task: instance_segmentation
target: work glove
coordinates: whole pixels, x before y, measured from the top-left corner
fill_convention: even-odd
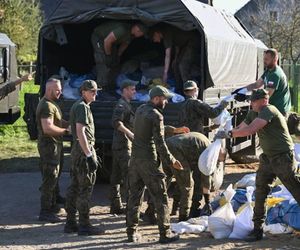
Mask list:
[[[242,90],[246,88],[244,87],[240,87],[242,88],[235,89],[232,93],[231,91],[231,95],[236,94],[237,94]]]
[[[239,102],[245,102],[243,101],[247,100],[247,95],[243,94],[239,94],[239,93],[235,95],[234,99]]]
[[[220,102],[220,105],[224,110],[228,105],[230,103],[225,100],[223,100]]]
[[[93,156],[90,156],[86,158],[87,164],[90,172],[95,172],[97,169],[98,163],[96,159],[95,160]]]
[[[232,132],[231,131],[227,132],[222,130],[223,131],[219,131],[215,134],[214,141],[217,139],[226,139],[231,138],[231,135],[228,134]]]

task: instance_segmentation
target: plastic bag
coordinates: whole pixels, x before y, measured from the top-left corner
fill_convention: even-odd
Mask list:
[[[184,222],[175,223],[171,223],[171,230],[176,233],[180,234],[189,233],[193,233],[198,234],[204,232],[206,229],[206,227],[202,225],[199,225],[191,224],[187,222],[183,221]]]
[[[300,144],[299,143],[295,143],[294,146],[295,158],[297,162],[300,162]]]
[[[253,230],[254,226],[252,219],[253,217],[252,197],[252,196],[254,189],[253,187],[247,187],[247,194],[246,192],[247,202],[245,207],[241,212],[241,213],[237,215],[235,222],[234,221],[233,231],[230,235],[229,238],[238,239],[243,239]]]
[[[230,184],[224,192],[224,195],[226,199],[227,203],[223,206],[215,211],[208,219],[209,230],[214,237],[215,239],[219,239],[228,238],[231,233],[233,229],[234,222],[236,217],[232,207],[231,203],[230,203],[235,193],[235,191],[232,186],[232,184]]]
[[[275,223],[277,224],[272,224],[268,225],[264,224],[263,229],[265,233],[276,234],[288,234],[293,232],[293,228],[285,224],[279,223]]]
[[[221,139],[217,139],[204,150],[201,154],[198,160],[198,165],[199,169],[204,175],[209,176],[215,171],[217,165],[220,149],[221,149],[222,141]]]
[[[240,180],[235,184],[235,188],[247,188],[245,187],[251,186],[255,187],[256,173],[252,173],[254,174],[248,174],[246,175]]]
[[[212,120],[214,124],[219,125],[223,128],[226,125],[227,121],[231,121],[232,117],[229,112],[226,109],[222,111],[220,115],[213,119]]]

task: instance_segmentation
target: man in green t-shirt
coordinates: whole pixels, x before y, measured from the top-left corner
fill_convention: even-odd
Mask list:
[[[159,43],[163,42],[165,49],[165,59],[164,70],[162,78],[163,82],[167,81],[170,65],[173,65],[173,71],[175,75],[176,85],[176,89],[178,92],[182,92],[183,84],[185,82],[192,79],[192,74],[191,70],[194,65],[197,64],[197,53],[200,47],[199,36],[196,31],[185,31],[169,25],[165,24],[158,24],[151,28],[150,37],[155,43]],[[172,50],[175,47],[175,56],[171,64]]]
[[[263,235],[262,225],[265,218],[265,200],[271,189],[270,186],[277,176],[285,187],[289,190],[299,205],[300,203],[300,179],[296,175],[296,164],[294,154],[294,147],[292,139],[289,133],[286,121],[283,116],[275,106],[269,104],[269,95],[267,90],[261,89],[253,90],[251,97],[251,105],[253,110],[249,111],[244,121],[236,128],[229,132],[221,131],[216,134],[216,138],[220,138],[243,137],[258,133],[260,144],[263,152],[260,156],[260,166],[257,172],[256,181],[255,204],[253,220],[254,224],[254,229],[246,240],[253,241],[262,239]]]
[[[68,133],[68,122],[62,119],[62,113],[60,108],[56,102],[59,98],[61,94],[61,81],[55,78],[50,78],[46,84],[46,89],[44,97],[40,101],[37,107],[36,113],[36,117],[38,133],[38,149],[40,156],[40,165],[42,176],[42,184],[40,188],[41,194],[41,209],[39,217],[39,220],[53,223],[60,222],[59,218],[55,213],[59,210],[56,204],[57,200],[57,195],[58,181],[62,166],[63,159],[62,140],[63,135]]]
[[[68,189],[66,205],[65,209],[67,213],[66,223],[63,232],[68,233],[78,232],[78,235],[88,236],[89,235],[98,235],[104,233],[104,230],[91,225],[89,216],[90,206],[90,202],[94,185],[96,181],[96,172],[99,164],[94,147],[95,141],[95,132],[93,116],[89,104],[96,100],[97,88],[97,83],[91,80],[85,80],[80,88],[80,91],[82,98],[73,104],[70,113],[70,122],[73,139],[71,154],[72,164],[70,174],[71,172],[71,183]],[[77,209],[79,214],[79,226],[77,226],[76,215]]]
[[[147,29],[145,25],[139,22],[133,24],[124,22],[116,21],[109,21],[101,24],[95,28],[92,34],[91,39],[92,44],[94,49],[94,55],[96,66],[97,78],[97,82],[98,86],[107,86],[109,83],[109,74],[110,70],[118,65],[121,57],[123,53],[127,48],[131,41],[135,38],[141,37],[146,33]]]
[[[266,69],[262,76],[254,83],[246,86],[245,88],[249,91],[263,87],[267,90],[270,97],[269,100],[270,104],[273,105],[287,118],[291,108],[291,98],[287,78],[284,72],[281,67],[277,65],[278,59],[278,52],[274,49],[269,49],[265,51],[264,62]],[[238,92],[244,88],[239,88],[232,92],[232,94],[237,94],[239,99],[237,100],[243,100],[243,95],[239,95]]]

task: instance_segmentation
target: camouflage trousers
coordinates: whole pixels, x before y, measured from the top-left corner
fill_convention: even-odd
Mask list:
[[[122,200],[127,202],[128,196],[128,181],[127,177],[128,173],[129,162],[131,154],[131,151],[127,149],[123,150],[113,150],[113,160],[112,171],[110,179],[111,189],[111,206],[118,208],[122,207],[122,201],[121,197],[124,199]],[[121,186],[123,190],[123,192],[121,192]]]
[[[156,161],[152,159],[141,159],[131,158],[129,166],[128,176],[129,190],[129,197],[127,207],[127,215],[126,220],[127,230],[127,234],[130,235],[137,229],[140,213],[141,206],[143,201],[145,188],[146,186],[150,195],[155,207],[157,214],[157,220],[159,231],[161,236],[165,236],[169,230],[170,226],[170,219],[168,203],[168,198],[165,177],[162,167],[159,161]]]
[[[94,185],[96,181],[96,171],[90,172],[86,161],[86,157],[82,150],[78,142],[74,142],[71,153],[72,165],[70,173],[71,177],[71,183],[67,191],[66,200],[66,204],[65,209],[67,213],[67,221],[72,222],[76,221],[76,213],[78,209],[79,215],[79,224],[83,226],[89,225],[90,223],[89,219],[90,203]],[[91,145],[91,149],[93,153],[93,157],[96,157],[96,153],[93,147]]]
[[[45,140],[38,140],[38,149],[40,156],[40,167],[42,178],[42,183],[39,189],[41,193],[41,211],[46,212],[51,212],[53,207],[55,207],[56,203],[56,197],[59,193],[59,186],[58,181],[61,173],[63,162],[63,147],[62,143],[55,143],[51,141]]]
[[[300,178],[296,174],[296,164],[293,151],[288,152],[280,154],[272,157],[268,157],[267,155],[263,154],[260,155],[260,165],[257,174],[256,178],[255,203],[253,220],[255,228],[261,228],[262,224],[265,219],[265,201],[271,189],[270,185],[272,184],[276,177],[278,177],[282,183],[290,192],[300,205]]]

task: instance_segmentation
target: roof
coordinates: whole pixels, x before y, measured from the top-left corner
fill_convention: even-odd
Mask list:
[[[0,45],[6,45],[15,46],[15,45],[6,34],[2,33],[0,33]]]
[[[151,25],[160,22],[164,22],[178,27],[183,30],[190,30],[197,29],[205,34],[205,43],[207,54],[207,65],[210,76],[205,84],[206,86],[219,85],[232,87],[237,81],[242,84],[250,83],[254,81],[256,76],[257,61],[256,46],[254,40],[243,28],[235,18],[230,14],[203,3],[196,0],[164,0],[164,4],[159,0],[99,0],[95,1],[85,0],[78,1],[70,0],[41,0],[41,7],[44,12],[45,20],[40,34],[45,38],[51,40],[57,40],[56,32],[61,32],[58,26],[61,24],[67,24],[82,23],[97,19],[105,18],[127,20],[140,20],[147,24]]]

